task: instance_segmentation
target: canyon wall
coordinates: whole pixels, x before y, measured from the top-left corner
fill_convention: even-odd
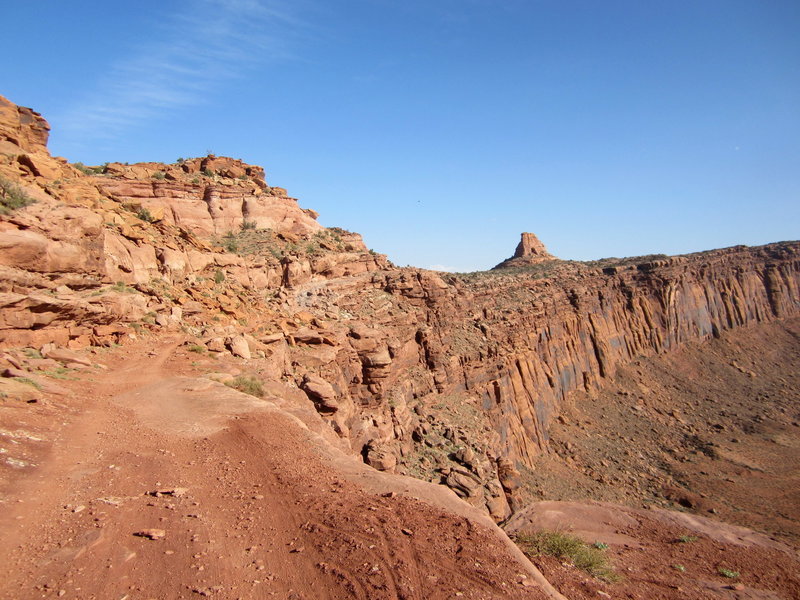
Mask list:
[[[386,266],[386,257],[369,252],[358,234],[324,228],[316,221],[317,213],[301,207],[284,189],[267,185],[262,168],[234,159],[211,155],[172,163],[108,164],[92,168],[49,155],[47,144],[50,126],[40,114],[0,97],[0,186],[5,203],[7,193],[28,198],[29,206],[0,214],[0,344],[37,347],[51,342],[72,347],[119,342],[133,325],[142,326],[154,320],[177,328],[187,315],[219,312],[239,319],[267,293],[315,279],[350,275]],[[251,244],[247,249],[237,248],[244,240]]]
[[[756,248],[737,247],[677,257],[656,257],[580,263],[553,258],[534,234],[525,233],[513,257],[490,272],[449,275],[411,268],[398,269],[366,247],[358,234],[318,225],[315,212],[300,208],[285,190],[267,185],[263,169],[235,159],[212,156],[162,163],[87,167],[50,156],[46,148],[48,125],[41,115],[0,98],[0,175],[36,202],[0,216],[0,342],[4,347],[83,346],[121,342],[136,335],[181,331],[189,344],[209,353],[231,353],[243,359],[242,367],[266,381],[292,382],[339,435],[373,467],[442,482],[501,521],[515,507],[519,465],[532,466],[548,446],[548,430],[572,391],[595,389],[614,376],[617,365],[745,327],[800,313],[800,242],[784,242]]]
[[[329,384],[325,394],[310,394],[336,429],[376,468],[396,469],[446,483],[476,505],[486,505],[498,519],[508,515],[516,487],[514,465],[535,466],[536,458],[547,450],[548,430],[571,391],[595,389],[614,376],[616,367],[639,357],[667,352],[687,342],[704,340],[736,327],[753,325],[800,313],[800,243],[788,242],[755,248],[739,247],[655,260],[606,261],[596,264],[553,260],[527,269],[500,270],[470,275],[445,275],[407,268],[371,274],[370,280],[333,285],[307,294],[301,288],[298,298],[304,308],[336,320],[327,325],[332,340],[325,359],[311,351],[295,362],[296,369],[309,371]]]

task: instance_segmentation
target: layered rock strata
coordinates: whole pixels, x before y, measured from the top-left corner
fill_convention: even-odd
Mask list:
[[[0,219],[0,344],[36,346],[53,342],[78,347],[94,343],[117,343],[135,323],[161,322],[178,327],[184,316],[214,309],[241,319],[243,307],[256,305],[266,291],[288,288],[310,280],[353,275],[386,266],[386,257],[368,252],[360,236],[340,229],[328,230],[317,223],[315,211],[300,208],[284,189],[266,185],[263,169],[235,159],[212,156],[179,161],[175,164],[147,163],[132,165],[112,163],[92,168],[51,156],[46,147],[50,125],[37,113],[0,97],[0,178],[34,203]],[[237,247],[245,241],[251,245],[245,252]]]
[[[0,98],[0,176],[18,187],[36,203],[0,217],[0,343],[5,347],[76,347],[125,341],[133,336],[180,329],[198,351],[234,354],[264,381],[291,383],[357,454],[377,469],[404,472],[445,484],[501,521],[516,507],[520,467],[533,465],[548,448],[548,429],[573,390],[597,388],[614,375],[616,367],[638,357],[670,351],[687,341],[706,339],[730,330],[800,313],[800,243],[789,242],[754,248],[738,247],[690,255],[577,263],[553,258],[533,234],[524,234],[514,256],[494,271],[463,276],[394,268],[383,256],[369,252],[358,234],[319,226],[312,211],[302,210],[284,189],[267,186],[262,168],[215,155],[166,164],[83,166],[50,156],[46,148],[48,125],[38,114]]]
[[[733,328],[766,322],[800,312],[800,243],[784,243],[755,248],[739,247],[659,260],[608,262],[604,264],[553,263],[551,274],[535,267],[529,274],[493,272],[471,279],[406,269],[374,274],[362,287],[329,287],[324,294],[301,298],[306,309],[338,313],[343,323],[352,314],[348,331],[342,331],[334,360],[313,367],[335,390],[326,410],[335,427],[369,462],[379,447],[382,453],[375,464],[386,465],[385,452],[394,452],[401,469],[418,472],[420,456],[428,466],[422,470],[478,504],[485,504],[499,519],[510,512],[504,501],[514,502],[514,464],[532,466],[541,453],[547,451],[548,430],[571,391],[595,389],[613,376],[617,366],[642,356],[670,351],[687,341],[706,339]]]
[[[516,248],[513,256],[494,267],[494,269],[498,269],[514,267],[522,267],[541,263],[557,259],[549,253],[544,245],[534,233],[525,232],[521,234],[521,239]]]

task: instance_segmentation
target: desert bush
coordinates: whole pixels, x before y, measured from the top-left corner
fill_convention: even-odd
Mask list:
[[[154,222],[154,219],[148,209],[144,208],[140,208],[135,215],[141,220],[150,223]]]
[[[224,237],[222,241],[225,250],[231,253],[237,253],[239,249],[238,242],[236,236],[233,232],[228,232]]]
[[[118,281],[107,289],[119,293],[136,293],[139,291],[134,288],[126,284],[122,281]]]
[[[719,568],[718,573],[724,577],[729,578],[738,578],[740,574],[736,571],[731,570],[726,568]]]
[[[156,171],[152,176],[152,178],[157,180],[161,180],[165,179],[165,173],[161,171]]]
[[[8,214],[20,208],[33,204],[36,201],[28,195],[25,191],[16,184],[0,176],[0,214]]]
[[[85,166],[82,162],[76,162],[71,164],[76,169],[80,171],[85,174],[90,175],[94,174],[94,172],[90,168]]]
[[[108,163],[103,163],[105,164],[99,166],[91,167],[85,165],[81,162],[76,162],[71,165],[76,169],[87,175],[96,175],[105,174],[107,170]]]
[[[569,560],[577,567],[598,578],[610,582],[618,580],[612,564],[602,549],[585,543],[576,536],[556,531],[544,531],[531,534],[519,534],[515,540],[522,550],[530,556],[550,556],[563,560]]]
[[[263,396],[264,392],[261,382],[256,378],[242,375],[237,377],[230,381],[225,383],[225,385],[244,393],[260,398]]]

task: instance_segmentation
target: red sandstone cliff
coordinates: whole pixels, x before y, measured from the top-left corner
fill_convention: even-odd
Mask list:
[[[800,243],[780,243],[757,248],[738,247],[648,262],[627,261],[617,264],[552,263],[546,272],[534,267],[530,273],[491,272],[474,277],[453,276],[443,279],[429,272],[405,269],[376,274],[362,287],[333,287],[336,310],[360,316],[359,323],[350,323],[335,359],[314,368],[335,390],[327,404],[341,409],[330,417],[358,449],[382,467],[394,468],[395,457],[405,469],[443,480],[476,504],[488,504],[498,518],[507,513],[496,479],[513,496],[512,470],[504,459],[528,465],[547,448],[548,429],[570,391],[596,388],[612,377],[617,366],[635,358],[669,351],[687,341],[709,338],[724,331],[796,314],[800,308]],[[334,306],[328,294],[303,301],[306,308],[330,311]],[[438,447],[426,449],[434,438]]]
[[[738,247],[672,258],[577,263],[555,260],[533,234],[524,234],[514,257],[501,265],[519,267],[466,276],[443,276],[419,269],[395,269],[382,256],[369,253],[358,235],[317,225],[313,211],[303,210],[282,189],[267,186],[262,169],[236,160],[210,156],[168,165],[157,163],[78,168],[49,155],[45,148],[48,126],[39,115],[0,98],[0,176],[18,183],[37,203],[0,218],[0,344],[7,347],[55,345],[77,347],[182,329],[195,344],[213,353],[234,353],[266,380],[291,381],[349,445],[375,467],[444,482],[472,504],[488,509],[497,520],[507,517],[515,500],[516,466],[528,465],[547,448],[548,429],[571,391],[602,386],[618,366],[637,357],[669,351],[687,341],[710,338],[725,331],[800,313],[800,243],[790,242],[755,248]]]
[[[50,342],[78,347],[93,343],[116,341],[130,330],[128,325],[146,317],[179,326],[185,314],[217,309],[239,318],[242,306],[252,306],[263,290],[285,288],[316,278],[335,277],[367,271],[386,264],[385,258],[368,252],[359,235],[339,230],[327,230],[316,222],[316,212],[300,208],[284,189],[266,185],[263,169],[233,159],[209,156],[168,165],[157,163],[126,165],[115,163],[89,168],[51,157],[46,147],[49,125],[39,114],[0,98],[0,176],[35,202],[0,219],[0,343],[12,345],[39,345]],[[214,295],[206,288],[213,277],[222,277],[228,284]],[[252,246],[240,253],[237,244],[246,242]]]

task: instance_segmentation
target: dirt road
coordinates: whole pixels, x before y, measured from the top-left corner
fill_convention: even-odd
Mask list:
[[[333,599],[548,598],[494,530],[474,521],[415,498],[375,491],[382,487],[361,471],[363,486],[324,458],[319,437],[272,404],[191,375],[190,360],[174,340],[159,347],[146,341],[94,357],[108,368],[83,371],[76,380],[59,382],[64,390],[35,404],[4,402],[0,416],[4,456],[19,455],[17,462],[7,460],[0,472],[2,557],[0,561],[0,599],[52,598],[114,600],[193,598],[205,596],[223,599],[260,598]]]

